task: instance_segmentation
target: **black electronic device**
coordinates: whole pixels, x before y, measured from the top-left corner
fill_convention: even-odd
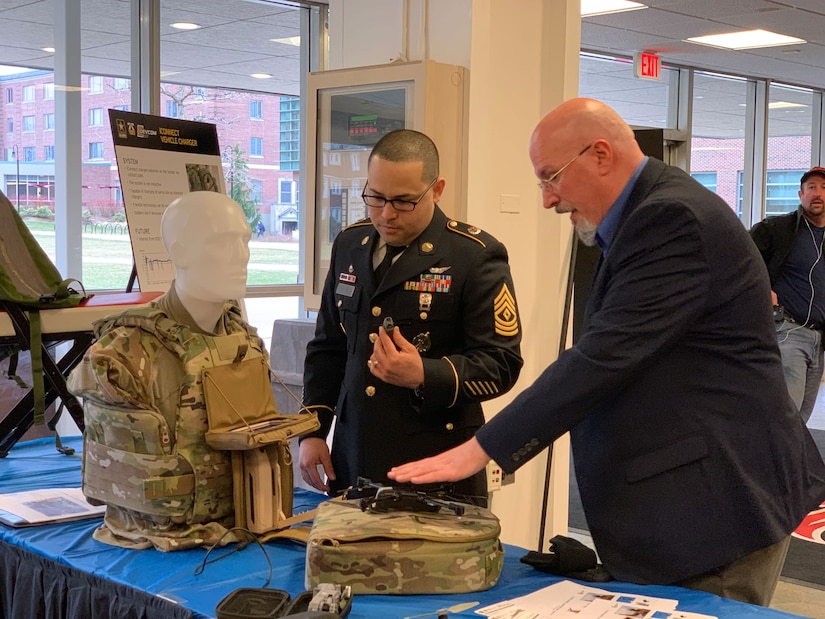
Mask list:
[[[772,313],[774,322],[780,322],[784,320],[785,316],[784,307],[781,305],[774,305],[772,309]]]
[[[282,616],[284,610],[290,600],[290,595],[286,590],[261,588],[240,588],[231,592],[220,601],[216,608],[216,619],[268,619]]]

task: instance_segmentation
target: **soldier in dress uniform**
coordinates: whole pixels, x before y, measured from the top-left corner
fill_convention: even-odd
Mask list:
[[[368,176],[362,195],[370,216],[344,229],[334,242],[314,338],[308,343],[304,374],[304,405],[319,414],[321,429],[300,439],[299,465],[304,481],[321,491],[337,493],[354,484],[360,475],[378,483],[390,483],[385,473],[396,464],[438,453],[469,439],[484,422],[481,403],[509,391],[516,381],[523,363],[520,353],[521,331],[506,249],[497,239],[478,228],[448,218],[437,205],[446,183],[439,175],[438,150],[426,135],[409,129],[389,132],[375,145],[369,157]],[[486,478],[483,472],[455,485],[456,493],[486,504]],[[336,422],[331,454],[326,442],[334,417]]]

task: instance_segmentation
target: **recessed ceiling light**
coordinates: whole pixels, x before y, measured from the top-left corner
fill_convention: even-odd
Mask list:
[[[295,36],[291,37],[279,38],[269,40],[273,42],[289,45],[300,47],[301,40],[300,36]]]
[[[768,31],[759,29],[749,31],[735,32],[689,38],[685,41],[721,48],[739,50],[795,44],[805,44],[805,40]]]
[[[646,5],[628,0],[581,0],[581,17],[588,17],[607,14],[648,8]]]
[[[190,22],[176,22],[169,25],[175,29],[188,30],[194,30],[200,28],[201,26],[197,24]]]
[[[251,73],[250,76],[257,79],[268,79],[272,77],[272,75],[267,73]]]
[[[55,51],[56,51],[54,47],[45,47],[40,49],[42,49],[42,51],[49,53],[55,53]]]

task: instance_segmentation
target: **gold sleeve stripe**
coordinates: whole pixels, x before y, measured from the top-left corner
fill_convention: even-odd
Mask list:
[[[444,360],[448,362],[453,371],[455,379],[455,389],[454,396],[452,401],[447,408],[452,408],[456,404],[459,393],[459,380],[458,373],[454,365],[451,360],[447,357],[443,357]]]
[[[499,392],[498,386],[493,381],[465,381],[464,386],[473,396],[486,395],[493,395]]]
[[[499,294],[495,297],[494,306],[495,330],[498,335],[509,337],[518,335],[519,331],[517,311],[515,300],[506,283],[504,283]]]

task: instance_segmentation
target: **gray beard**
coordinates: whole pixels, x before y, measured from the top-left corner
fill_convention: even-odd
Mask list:
[[[582,220],[575,227],[577,235],[583,244],[587,246],[593,246],[596,244],[595,239],[597,228],[597,226],[586,220]]]

